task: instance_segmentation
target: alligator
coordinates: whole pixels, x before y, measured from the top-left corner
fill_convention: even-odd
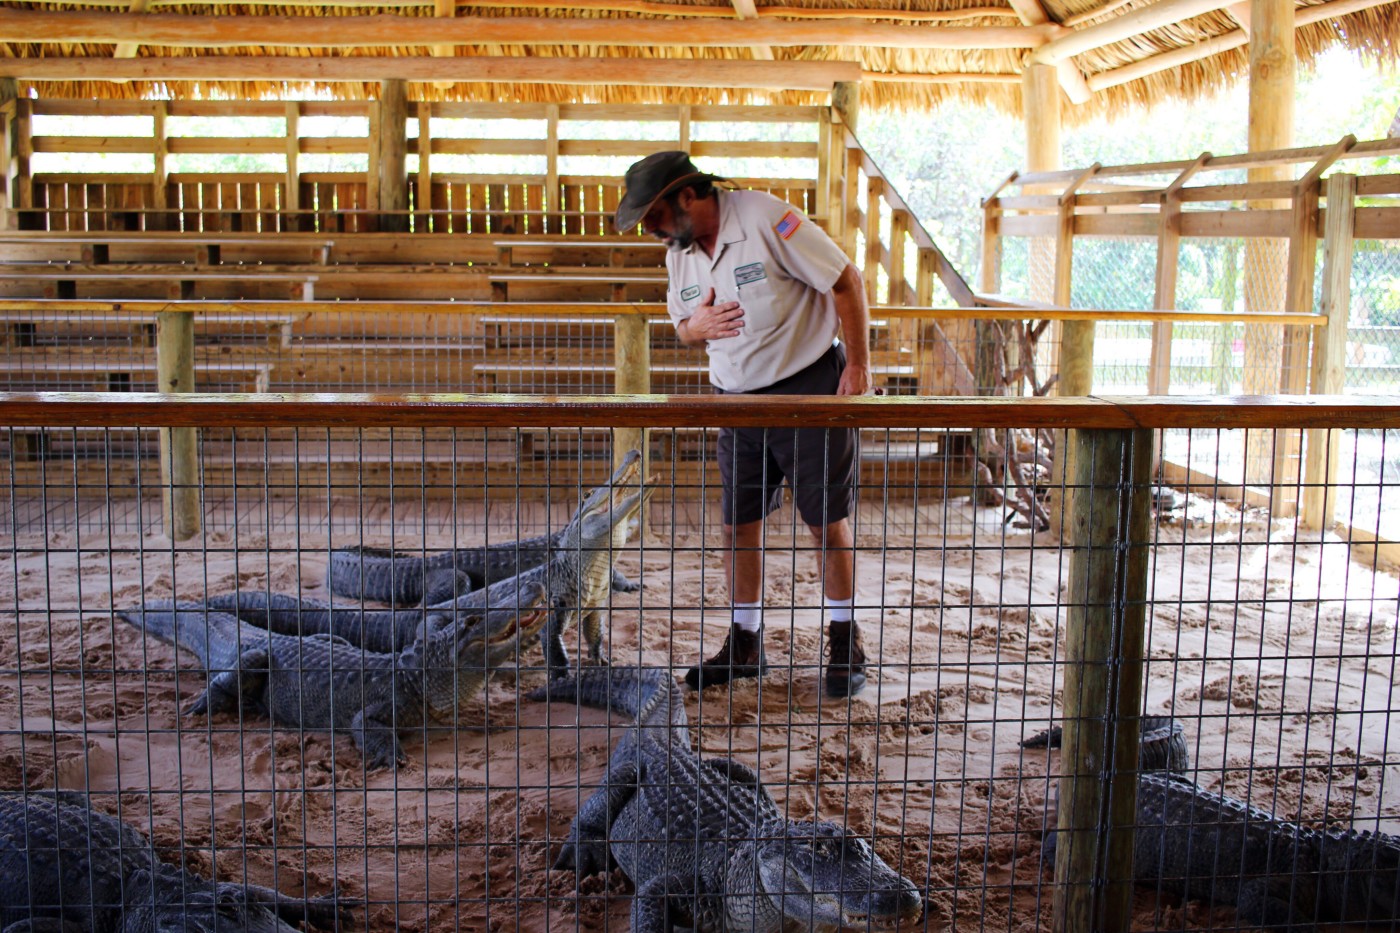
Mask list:
[[[1136,881],[1192,899],[1235,905],[1241,921],[1265,927],[1341,922],[1373,923],[1400,919],[1400,837],[1365,831],[1315,830],[1281,819],[1229,796],[1204,790],[1187,777],[1189,755],[1181,723],[1169,717],[1142,717],[1142,743],[1139,757],[1133,875]],[[1023,747],[1059,747],[1060,736],[1056,728],[1024,740]],[[1053,864],[1058,845],[1056,832],[1049,831],[1042,847],[1042,864]]]
[[[333,895],[306,899],[296,898],[256,885],[208,880],[159,859],[144,835],[117,818],[90,808],[82,794],[67,792],[0,792],[0,928],[7,933],[192,933],[295,933],[301,922],[328,929],[351,922],[349,911],[357,902]]]
[[[236,592],[210,595],[202,603],[208,609],[234,614],[243,621],[279,634],[294,636],[331,635],[372,652],[396,654],[416,641],[428,612],[436,616],[451,614],[454,610],[431,610],[424,607],[392,610],[370,610],[363,607],[334,606],[325,601],[260,590],[241,590]],[[462,610],[476,614],[480,610]]]
[[[884,862],[865,841],[834,822],[787,820],[752,770],[728,758],[702,758],[691,749],[685,710],[676,684],[665,671],[620,666],[582,669],[574,676],[555,680],[529,694],[534,700],[567,700],[628,715],[635,721],[611,754],[602,787],[584,803],[554,864],[555,869],[573,869],[579,878],[620,866],[636,887],[631,910],[631,931],[642,933],[686,927],[702,933],[848,927],[874,931],[913,925],[922,913],[922,899],[915,885]]]
[[[333,550],[328,563],[327,584],[331,594],[354,599],[370,600],[394,606],[437,605],[544,564],[562,544],[567,528],[560,531],[509,542],[446,551],[424,557],[404,556],[404,551],[360,546]],[[611,490],[635,480],[641,457],[639,449],[628,451],[621,464],[602,490]],[[632,581],[615,568],[611,568],[611,588],[619,592],[637,592],[641,584]],[[582,503],[572,522],[600,494],[597,490]]]
[[[1139,769],[1143,771],[1168,771],[1185,774],[1190,768],[1189,751],[1181,723],[1169,716],[1141,716],[1140,721]],[[1020,746],[1026,748],[1061,748],[1062,728],[1057,725],[1021,741]]]
[[[1136,882],[1215,904],[1233,904],[1242,923],[1269,928],[1292,926],[1312,928],[1317,923],[1379,923],[1400,921],[1400,837],[1371,831],[1311,829],[1276,817],[1236,799],[1202,789],[1184,776],[1163,772],[1144,772],[1138,778],[1133,873]],[[1048,836],[1041,857],[1052,864],[1058,834]]]
[[[425,608],[375,611],[348,607],[337,608],[322,601],[251,591],[208,597],[206,607],[235,614],[244,621],[280,634],[293,636],[332,635],[373,651],[397,651],[412,641],[426,614],[443,615],[477,613],[489,605],[513,605],[517,592],[538,583],[546,587],[553,613],[540,636],[552,680],[567,674],[570,659],[562,638],[574,616],[579,616],[591,661],[603,664],[601,612],[610,585],[614,552],[626,544],[629,527],[655,486],[629,486],[640,476],[640,455],[634,449],[609,483],[593,490],[547,550],[547,561],[447,603]]]
[[[207,688],[185,712],[189,715],[245,710],[268,716],[279,726],[350,733],[368,768],[392,767],[407,760],[397,735],[430,722],[454,724],[457,708],[481,690],[495,668],[517,654],[522,639],[538,634],[549,614],[544,605],[546,594],[543,584],[526,582],[483,611],[472,613],[431,613],[424,615],[421,637],[397,654],[371,652],[328,633],[301,637],[270,632],[198,603],[161,601],[119,613],[123,618],[159,638],[193,651],[210,675]]]

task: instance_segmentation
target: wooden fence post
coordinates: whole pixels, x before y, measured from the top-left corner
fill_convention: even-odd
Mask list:
[[[615,394],[650,394],[652,390],[649,344],[650,325],[648,316],[642,313],[618,313],[614,321],[615,357]],[[614,467],[620,465],[622,456],[629,450],[635,448],[643,452],[643,476],[647,475],[647,434],[645,428],[616,428],[614,432]]]
[[[1181,216],[1180,190],[1191,177],[1199,171],[1210,157],[1210,152],[1201,154],[1193,164],[1182,172],[1161,192],[1154,302],[1154,308],[1161,310],[1174,310],[1177,302],[1177,293]],[[1147,379],[1147,391],[1149,395],[1164,395],[1169,391],[1173,324],[1169,322],[1153,322],[1151,334],[1151,350]]]
[[[1323,273],[1321,309],[1327,320],[1326,327],[1315,329],[1311,365],[1311,393],[1316,394],[1341,394],[1345,388],[1345,349],[1350,316],[1350,282],[1353,258],[1355,213],[1356,175],[1338,173],[1329,177],[1326,190],[1326,209],[1323,252]],[[1304,528],[1324,532],[1334,524],[1339,441],[1336,429],[1317,429],[1306,432],[1304,475],[1301,509],[1301,523]]]
[[[174,541],[186,540],[200,533],[201,525],[198,451],[199,437],[197,428],[161,428],[159,432],[163,523],[167,536]],[[193,312],[157,312],[157,374],[159,391],[174,393],[195,391],[194,372]]]
[[[1069,444],[1074,453],[1066,651],[1054,898],[1054,930],[1058,933],[1129,930],[1131,915],[1132,873],[1150,528],[1149,496],[1154,434],[1148,429],[1069,431]]]

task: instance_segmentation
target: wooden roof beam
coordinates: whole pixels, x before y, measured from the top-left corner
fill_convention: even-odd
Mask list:
[[[332,57],[201,56],[197,57],[148,57],[126,60],[99,58],[0,58],[0,75],[35,80],[365,81],[398,78],[411,81],[644,85],[683,87],[782,89],[829,91],[836,82],[859,82],[862,73],[858,63],[805,61],[766,62],[719,60],[615,58],[538,58]]]
[[[222,16],[71,11],[59,12],[6,8],[0,9],[0,42],[44,43],[135,42],[149,46],[189,48],[267,47],[286,48],[429,47],[442,44],[580,45],[630,47],[841,46],[911,49],[1037,48],[1049,41],[1060,26],[949,27],[899,25],[847,19],[825,21],[737,20],[722,30],[699,30],[686,21],[616,19],[569,19],[526,17],[416,17],[380,14],[363,16]]]
[[[1055,64],[1057,80],[1061,88],[1072,103],[1079,104],[1087,102],[1092,95],[1081,71],[1071,59],[1067,58]],[[1040,0],[1008,0],[1025,26],[1044,26],[1051,25],[1059,27],[1061,35],[1068,35],[1070,31],[1053,22]]]
[[[1218,10],[1232,5],[1239,0],[1160,0],[1152,5],[1139,8],[1116,18],[1080,29],[1037,48],[1029,57],[1028,64],[1057,64],[1075,55],[1095,50],[1189,18]]]
[[[1225,51],[1247,45],[1249,41],[1248,30],[1240,29],[1179,49],[1159,54],[1125,66],[1089,76],[1087,82],[1092,91],[1096,92],[1215,55]],[[1295,14],[1295,28],[1367,9],[1392,3],[1398,0],[1331,0],[1331,2],[1298,9]]]

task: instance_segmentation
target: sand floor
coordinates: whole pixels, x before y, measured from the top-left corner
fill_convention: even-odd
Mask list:
[[[625,723],[600,712],[530,702],[519,695],[541,680],[539,647],[529,646],[519,671],[502,674],[456,729],[435,729],[406,741],[413,762],[397,772],[365,772],[349,737],[281,730],[256,717],[183,717],[179,711],[204,685],[190,658],[141,635],[110,612],[148,598],[267,588],[322,598],[327,536],[313,530],[250,533],[224,528],[185,549],[155,535],[58,532],[16,535],[14,551],[0,556],[0,787],[77,789],[152,835],[164,853],[202,872],[319,895],[334,887],[369,903],[361,914],[370,930],[626,929],[631,886],[619,872],[581,882],[548,866]],[[1059,714],[1068,558],[1049,542],[989,521],[949,535],[936,519],[917,518],[859,538],[858,603],[868,650],[882,660],[865,692],[849,703],[825,699],[820,688],[820,579],[812,553],[792,553],[778,534],[767,558],[767,648],[774,670],[763,680],[686,696],[701,750],[753,765],[789,816],[843,820],[926,892],[929,929],[1048,930],[1052,893],[1038,853],[1056,754],[1017,745]],[[1193,518],[1157,526],[1149,588],[1146,711],[1183,718],[1200,782],[1291,818],[1400,831],[1400,704],[1396,703],[1397,581],[1349,563],[1341,543],[1305,543],[1260,516],[1202,507]],[[678,521],[656,525],[618,557],[619,567],[645,584],[642,593],[615,596],[608,635],[613,662],[686,667],[720,643],[728,621],[716,540]],[[1234,913],[1138,889],[1135,905],[1137,928],[1234,927]],[[449,547],[452,536],[434,534],[422,543]]]

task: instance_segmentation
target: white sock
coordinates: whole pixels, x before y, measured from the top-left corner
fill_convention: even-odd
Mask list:
[[[760,601],[751,603],[734,603],[732,611],[732,624],[747,632],[758,632],[762,623],[762,605]]]
[[[855,598],[835,599],[828,597],[824,597],[824,610],[828,622],[854,622],[853,603]]]

